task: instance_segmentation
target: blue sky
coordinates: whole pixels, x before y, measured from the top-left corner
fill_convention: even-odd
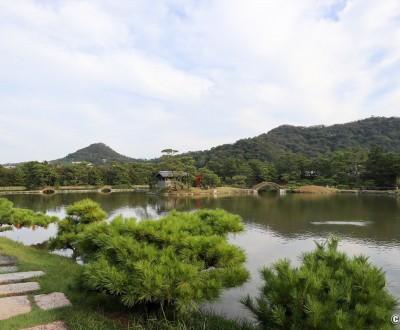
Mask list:
[[[207,149],[225,143],[232,143],[241,138],[256,136],[282,124],[311,125],[342,123],[372,116],[400,116],[400,1],[355,0],[351,1],[319,0],[242,1],[234,0],[204,1],[86,0],[22,0],[16,1],[0,0],[0,140],[1,146],[0,163],[55,159],[95,142],[103,142],[122,154],[139,158],[159,157],[162,149],[173,148],[182,152]]]

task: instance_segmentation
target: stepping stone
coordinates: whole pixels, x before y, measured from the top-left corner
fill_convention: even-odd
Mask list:
[[[4,273],[17,272],[18,270],[19,269],[15,266],[0,266],[0,273]]]
[[[68,299],[64,294],[65,293],[57,292],[53,292],[55,293],[36,295],[34,298],[36,303],[42,310],[46,310],[58,308],[63,307],[70,306],[72,305]]]
[[[32,271],[28,272],[20,272],[4,274],[0,274],[0,283],[10,283],[17,282],[34,277],[40,276],[44,276],[44,272],[40,271]]]
[[[12,297],[0,298],[0,320],[4,320],[12,317],[18,315],[27,313],[31,311],[31,305],[29,299],[28,301],[28,296],[14,296],[16,297]]]
[[[18,283],[12,284],[0,285],[0,295],[4,295],[8,296],[27,293],[30,292],[40,290],[40,286],[39,283],[35,282],[26,282],[24,283]]]
[[[62,321],[57,321],[49,324],[41,325],[33,327],[21,329],[24,330],[68,330],[68,328],[64,322]]]
[[[16,263],[17,262],[17,258],[15,257],[4,255],[0,255],[0,265],[12,265]]]

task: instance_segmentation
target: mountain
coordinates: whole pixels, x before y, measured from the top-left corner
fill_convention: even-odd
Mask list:
[[[115,151],[103,143],[95,143],[84,148],[80,149],[73,153],[69,154],[65,157],[60,159],[55,160],[52,162],[65,163],[80,162],[85,161],[97,165],[109,164],[113,161],[116,161],[122,163],[137,161],[137,160],[120,154]]]
[[[269,161],[275,161],[283,154],[287,152],[291,152],[303,155],[310,158],[320,156],[337,150],[354,147],[369,148],[374,145],[381,145],[390,151],[400,152],[400,117],[393,117],[389,118],[381,117],[373,117],[353,122],[328,126],[321,125],[308,127],[285,125],[280,126],[266,133],[253,138],[242,139],[232,144],[226,144],[212,148],[209,150],[185,153],[185,155],[195,158],[197,165],[202,166],[211,160],[219,161],[228,157],[240,157],[247,160],[252,159],[257,159]]]
[[[390,151],[400,152],[400,117],[373,117],[348,123],[329,126],[322,125],[306,127],[300,126],[282,125],[256,137],[241,139],[232,144],[226,144],[215,147],[209,150],[189,152],[180,156],[191,156],[196,160],[197,166],[203,166],[210,161],[214,160],[219,162],[229,157],[242,158],[246,160],[255,159],[274,162],[278,160],[280,156],[287,152],[301,154],[309,158],[320,156],[334,151],[353,147],[368,148],[374,145],[381,145]],[[68,163],[86,161],[97,165],[106,164],[116,161],[123,163],[143,160],[134,159],[120,154],[103,143],[96,143],[52,162]]]

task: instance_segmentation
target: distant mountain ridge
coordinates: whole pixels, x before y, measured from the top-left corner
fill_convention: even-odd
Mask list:
[[[273,129],[267,133],[251,138],[240,139],[234,143],[221,145],[208,150],[189,152],[181,155],[191,156],[196,160],[197,166],[203,166],[213,160],[220,161],[229,157],[238,157],[246,160],[255,159],[274,162],[286,152],[301,154],[309,158],[317,157],[338,150],[349,148],[369,148],[374,145],[381,145],[390,151],[400,152],[400,117],[373,117],[348,123],[329,126],[320,125],[307,127],[299,126],[283,125]],[[85,161],[97,165],[106,165],[114,161],[123,163],[146,160],[132,158],[118,153],[103,143],[95,143],[90,145],[53,162],[68,163]]]
[[[389,118],[381,117],[373,117],[348,123],[329,126],[320,125],[308,127],[285,125],[275,128],[268,132],[252,138],[241,139],[232,144],[226,144],[215,147],[208,150],[184,153],[195,158],[197,165],[202,166],[212,160],[216,161],[229,157],[239,157],[246,160],[253,159],[259,159],[265,161],[276,161],[282,155],[287,152],[302,154],[307,157],[311,158],[323,155],[337,150],[355,147],[365,148],[367,149],[374,145],[381,145],[390,151],[400,152],[400,117],[393,117]]]
[[[53,162],[63,163],[84,162],[88,162],[97,165],[105,165],[109,164],[113,161],[123,163],[137,161],[137,159],[131,158],[118,153],[103,143],[95,143],[84,148],[80,149],[73,153],[69,154],[63,158],[52,161]]]

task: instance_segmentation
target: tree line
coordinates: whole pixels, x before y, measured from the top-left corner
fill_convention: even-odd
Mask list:
[[[202,175],[202,184],[206,187],[213,187],[225,185],[242,188],[250,187],[263,181],[271,181],[292,186],[308,185],[309,184],[336,187],[342,189],[358,189],[391,188],[399,185],[400,169],[400,154],[387,150],[381,146],[373,146],[369,150],[358,148],[351,148],[335,151],[325,155],[312,158],[299,154],[288,152],[284,154],[275,162],[271,162],[254,159],[247,160],[240,156],[233,156],[210,160],[204,164],[198,164],[192,156],[178,155],[176,150],[168,149],[163,150],[163,156],[152,162],[136,162],[124,163],[114,162],[109,165],[93,165],[86,162],[81,162],[77,164],[65,164],[45,162],[28,162],[13,168],[7,168],[0,166],[0,186],[4,187],[13,186],[22,186],[28,189],[35,189],[46,186],[94,186],[111,185],[116,187],[127,188],[133,185],[155,185],[155,173],[162,170],[170,170],[189,174],[185,179],[189,185],[194,185],[196,175]]]

